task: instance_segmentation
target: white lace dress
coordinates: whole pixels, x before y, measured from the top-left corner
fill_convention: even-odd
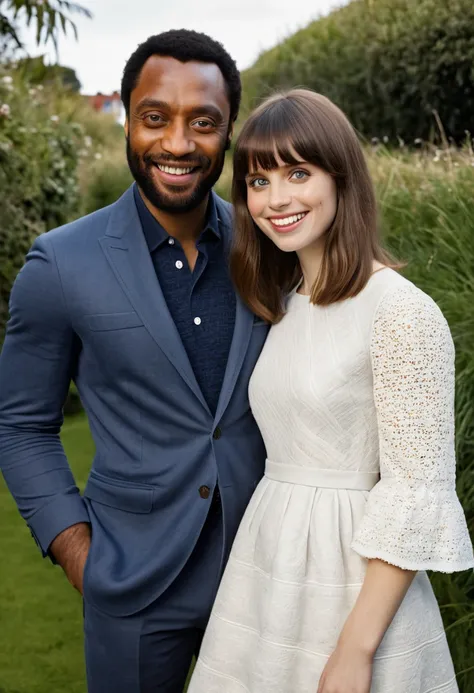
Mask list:
[[[359,296],[325,308],[311,305],[307,297],[292,294],[284,320],[272,328],[250,383],[251,405],[265,441],[268,457],[265,475],[256,490],[240,526],[209,623],[188,693],[315,693],[321,674],[360,591],[369,558],[378,558],[400,567],[419,571],[376,653],[371,693],[453,693],[458,690],[439,609],[425,570],[451,572],[472,568],[474,561],[464,515],[456,494],[453,417],[454,383],[454,350],[448,326],[438,307],[430,298],[391,269],[376,272]]]

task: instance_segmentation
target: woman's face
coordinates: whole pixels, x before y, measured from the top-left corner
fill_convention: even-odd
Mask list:
[[[314,165],[302,161],[294,165],[287,165],[278,159],[278,168],[267,171],[254,170],[246,176],[248,209],[254,221],[266,236],[275,243],[280,250],[287,252],[300,251],[308,247],[318,245],[335,218],[337,207],[337,194],[335,181],[329,174]]]

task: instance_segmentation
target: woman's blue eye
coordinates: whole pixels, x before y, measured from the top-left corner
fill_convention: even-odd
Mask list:
[[[261,178],[257,178],[252,181],[251,180],[250,187],[263,187],[266,183],[267,182],[265,179]]]
[[[307,172],[306,172],[302,170],[296,170],[298,171],[294,171],[292,175],[298,180],[301,180],[308,176]]]

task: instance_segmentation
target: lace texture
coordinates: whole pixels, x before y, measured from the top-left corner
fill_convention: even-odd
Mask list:
[[[374,320],[371,343],[371,356],[379,437],[381,479],[369,495],[366,511],[352,544],[354,551],[367,558],[379,558],[405,569],[450,572],[467,569],[474,565],[472,548],[463,512],[456,494],[455,484],[454,407],[454,347],[447,322],[435,302],[411,284],[406,284],[382,298]]]

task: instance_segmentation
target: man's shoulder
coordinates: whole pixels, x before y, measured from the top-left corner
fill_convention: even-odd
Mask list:
[[[77,235],[82,235],[87,232],[91,232],[103,230],[108,221],[112,205],[106,207],[84,216],[61,226],[48,231],[44,234],[47,239],[55,243],[62,242],[73,238]]]
[[[60,247],[73,245],[79,240],[82,246],[86,241],[95,241],[105,234],[111,216],[119,205],[130,204],[130,189],[116,201],[109,205],[61,226],[48,231],[43,235],[56,247]]]

